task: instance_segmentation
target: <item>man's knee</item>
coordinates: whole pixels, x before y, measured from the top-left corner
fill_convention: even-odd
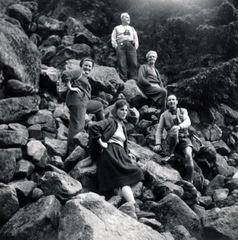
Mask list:
[[[185,148],[184,152],[185,158],[187,161],[186,162],[188,163],[185,163],[189,166],[193,166],[194,164],[193,163],[192,148],[190,147],[186,147],[188,148]]]
[[[167,93],[168,93],[166,89],[165,88],[161,88],[162,92],[161,92],[164,98],[167,98]]]

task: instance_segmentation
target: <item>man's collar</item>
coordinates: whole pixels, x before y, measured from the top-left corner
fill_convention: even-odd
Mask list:
[[[171,112],[172,115],[176,115],[177,113],[177,107],[172,109],[169,108],[168,111]]]

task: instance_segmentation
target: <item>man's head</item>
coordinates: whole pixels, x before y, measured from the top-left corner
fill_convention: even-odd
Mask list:
[[[158,56],[157,54],[158,53],[154,51],[150,51],[146,54],[146,58],[149,64],[155,64],[156,61]]]
[[[122,13],[121,15],[121,19],[122,25],[129,25],[130,23],[130,17],[128,13]]]
[[[176,108],[178,103],[177,97],[174,95],[172,94],[168,96],[167,100],[167,104],[170,109]]]

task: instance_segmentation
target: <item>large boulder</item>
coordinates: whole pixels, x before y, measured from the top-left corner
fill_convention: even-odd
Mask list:
[[[45,195],[54,195],[60,199],[62,200],[66,200],[79,193],[82,188],[82,186],[80,182],[74,179],[65,173],[65,174],[55,172],[47,171],[41,179],[40,183],[40,187],[43,191]]]
[[[0,64],[3,70],[3,75],[6,80],[11,79],[15,79],[20,81],[33,87],[33,92],[38,92],[39,90],[40,61],[40,54],[35,44],[31,41],[29,39],[25,33],[16,26],[9,22],[4,19],[0,19],[0,30],[1,34],[0,39],[1,44],[0,47]]]
[[[19,210],[19,202],[17,196],[16,191],[8,186],[8,185],[1,183],[0,184],[0,205],[2,206],[0,209],[0,216],[1,214],[0,223],[1,225],[6,223],[13,215],[13,214]]]
[[[238,206],[233,206],[229,207],[225,207],[220,209],[219,208],[215,208],[211,210],[206,211],[205,215],[202,219],[203,228],[205,233],[206,239],[223,239],[236,240],[238,235]]]
[[[14,240],[25,239],[34,239],[41,240],[46,239],[57,240],[57,226],[59,215],[60,217],[61,206],[60,202],[54,196],[50,196],[44,197],[38,200],[37,202],[27,205],[19,210],[3,227],[0,232],[0,239],[5,240],[10,239]]]
[[[6,183],[10,182],[13,178],[15,173],[16,167],[16,160],[22,157],[22,152],[17,150],[17,148],[10,148],[6,149],[2,148],[0,152],[0,182]]]
[[[150,103],[150,101],[143,93],[138,86],[135,80],[132,79],[125,82],[125,87],[123,91],[122,92],[126,98],[128,102],[129,102],[131,107],[135,107],[138,109],[142,107],[142,106]]]
[[[204,239],[203,236],[203,231],[198,217],[195,212],[193,212],[189,206],[176,195],[172,194],[169,194],[160,201],[158,203],[154,203],[154,205],[151,210],[156,214],[157,218],[158,221],[162,224],[163,228],[163,230],[169,230],[173,229],[174,226],[179,225],[183,225],[189,232],[193,237],[195,237],[200,240]]]
[[[27,31],[30,23],[31,23],[32,19],[32,13],[29,8],[26,7],[20,4],[12,4],[8,9],[8,15],[13,18],[17,19],[21,24],[22,28],[26,31]]]
[[[20,122],[27,116],[34,112],[38,111],[39,109],[39,104],[40,102],[38,97],[34,96],[27,96],[23,97],[20,97],[8,98],[0,100],[0,110],[1,108],[0,115],[0,123],[5,123]]]
[[[95,66],[92,71],[89,79],[93,89],[102,90],[113,95],[114,95],[118,92],[121,92],[124,88],[124,83],[120,78],[115,68],[103,66]]]
[[[135,239],[142,240],[146,239],[151,240],[155,239],[159,240],[163,240],[165,239],[161,234],[149,227],[145,225],[140,223],[134,219],[123,213],[117,209],[111,204],[107,202],[100,196],[94,193],[87,193],[83,194],[79,194],[73,199],[67,202],[63,208],[62,213],[60,220],[59,227],[59,233],[58,240],[79,239],[85,239],[98,240],[109,239],[113,240],[126,239]]]
[[[67,46],[58,52],[57,53],[54,57],[51,58],[49,65],[58,68],[62,68],[64,65],[66,60],[72,59],[76,59],[79,60],[83,58],[91,55],[91,48],[86,44],[74,44],[71,46]]]

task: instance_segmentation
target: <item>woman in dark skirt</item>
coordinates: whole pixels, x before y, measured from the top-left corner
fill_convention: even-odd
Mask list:
[[[121,188],[122,195],[127,202],[131,202],[135,205],[135,200],[133,194],[131,186],[135,184],[144,179],[141,169],[132,163],[132,156],[128,153],[127,142],[127,136],[124,124],[123,123],[127,115],[128,109],[128,103],[124,100],[118,100],[114,105],[110,115],[112,116],[107,119],[100,121],[89,127],[89,133],[90,137],[89,146],[90,155],[97,165],[97,172],[99,187],[99,191],[102,192],[119,188]]]

